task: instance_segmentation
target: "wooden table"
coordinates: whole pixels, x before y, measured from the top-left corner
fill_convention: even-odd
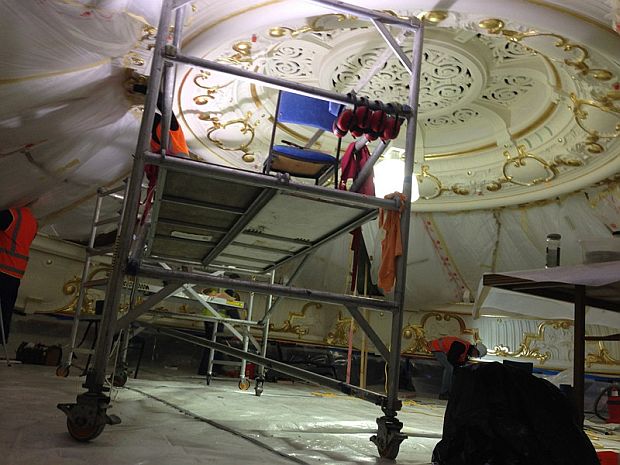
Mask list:
[[[483,285],[574,303],[574,384],[575,398],[581,421],[583,423],[584,401],[585,341],[610,340],[620,340],[620,334],[602,337],[585,336],[585,323],[586,305],[620,313],[620,261],[608,262],[550,268],[537,270],[521,271],[486,274],[483,277]]]

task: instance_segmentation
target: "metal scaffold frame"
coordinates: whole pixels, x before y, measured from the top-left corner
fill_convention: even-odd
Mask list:
[[[396,416],[402,404],[398,397],[400,356],[409,233],[411,212],[410,203],[412,189],[423,32],[423,23],[416,18],[407,19],[332,0],[307,0],[333,10],[350,14],[370,21],[402,64],[410,74],[410,86],[407,104],[399,107],[399,114],[406,118],[405,174],[402,191],[406,199],[403,206],[398,199],[381,199],[325,187],[294,183],[285,177],[246,172],[166,155],[165,150],[157,154],[149,152],[150,137],[160,85],[163,90],[162,135],[161,147],[167,147],[175,80],[176,63],[183,63],[253,81],[291,92],[344,104],[359,104],[363,102],[353,93],[346,95],[237,68],[231,65],[183,55],[180,49],[185,8],[188,2],[181,0],[164,0],[154,50],[149,85],[120,227],[104,302],[100,333],[96,345],[93,365],[87,375],[84,385],[87,391],[77,396],[76,403],[58,405],[66,413],[69,432],[78,440],[89,440],[99,435],[106,424],[114,424],[120,421],[116,416],[107,414],[109,398],[105,384],[108,359],[114,335],[156,304],[190,283],[261,293],[269,296],[267,315],[262,322],[263,331],[267,331],[269,314],[274,307],[273,296],[340,304],[346,307],[386,361],[388,368],[386,396],[265,358],[266,343],[262,344],[262,354],[256,355],[172,329],[155,328],[160,332],[258,364],[260,368],[272,367],[284,373],[309,381],[332,387],[372,402],[381,407],[384,415],[377,419],[378,432],[370,439],[376,444],[380,457],[395,458],[405,437],[401,430],[403,425]],[[366,214],[344,233],[376,216],[378,209],[401,211],[401,229],[402,255],[397,259],[395,288],[392,299],[385,300],[292,287],[285,285],[231,279],[202,272],[168,269],[152,265],[141,259],[143,243],[135,244],[135,234],[145,162],[169,171],[271,189],[325,202],[375,210],[373,215]],[[162,289],[131,308],[123,317],[118,317],[123,280],[126,275],[159,279],[165,283]],[[392,312],[390,343],[386,345],[364,317],[360,308]],[[412,36],[413,50],[411,60],[407,57],[387,26],[401,27],[403,38]],[[325,241],[320,241],[315,247],[308,247],[295,256],[307,256]],[[174,15],[174,33],[170,41],[167,34]],[[372,109],[386,109],[377,102],[365,103]],[[262,383],[262,370],[256,380]]]

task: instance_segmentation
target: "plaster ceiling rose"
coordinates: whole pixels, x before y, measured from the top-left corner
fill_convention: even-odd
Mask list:
[[[543,199],[574,191],[609,177],[620,171],[619,157],[620,109],[617,86],[620,64],[610,56],[607,30],[580,14],[571,14],[572,21],[561,21],[570,13],[558,8],[538,6],[544,15],[532,17],[532,7],[525,2],[510,7],[477,0],[466,11],[463,2],[455,2],[449,11],[413,10],[405,2],[393,1],[382,7],[399,16],[418,16],[426,21],[416,146],[418,152],[415,170],[420,186],[421,199],[412,208],[420,210],[457,210],[494,207]],[[395,57],[391,57],[373,74],[368,75],[387,47],[375,29],[368,23],[351,16],[285,7],[291,2],[278,2],[278,6],[255,4],[237,12],[223,11],[217,30],[227,27],[227,38],[214,47],[209,32],[194,35],[192,46],[199,55],[281,78],[345,93],[359,87],[358,95],[385,102],[406,102],[409,76]],[[277,93],[273,89],[192,68],[181,77],[179,109],[193,150],[202,159],[260,171],[269,142]],[[292,126],[280,127],[292,141],[304,144],[314,131]],[[408,55],[411,51],[411,38],[394,29],[393,33]],[[589,30],[596,31],[596,39],[585,45],[581,38]],[[395,149],[404,149],[404,130],[392,144]],[[263,18],[257,24],[246,17],[249,11]],[[334,138],[321,143],[323,148],[336,143]],[[620,38],[615,34],[616,45],[620,47]],[[574,29],[575,20],[583,29]]]

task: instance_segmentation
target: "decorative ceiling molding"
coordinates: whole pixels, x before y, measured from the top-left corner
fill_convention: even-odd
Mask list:
[[[421,85],[418,138],[426,159],[417,176],[423,198],[412,207],[417,210],[443,210],[491,207],[530,201],[569,192],[610,176],[618,167],[618,114],[617,96],[610,89],[617,81],[620,69],[593,46],[571,38],[572,31],[546,30],[519,21],[520,14],[484,16],[484,12],[464,11],[459,2],[449,11],[403,8],[404,2],[395,0],[387,3],[388,13],[402,17],[418,16],[427,23]],[[286,1],[280,2],[282,15],[270,15],[271,24],[251,29],[237,27],[250,10],[237,17],[227,13],[216,27],[236,31],[229,42],[206,50],[203,56],[268,74],[341,91],[351,90],[387,47],[373,28],[353,16],[330,14],[303,17],[285,8]],[[190,135],[190,144],[203,159],[259,171],[270,136],[276,93],[271,89],[190,69],[182,79],[180,93],[182,119]],[[403,100],[408,92],[408,75],[395,58],[391,58],[359,93],[386,102]],[[313,134],[295,126],[281,127],[299,143],[305,143]],[[254,5],[273,12],[273,1]],[[594,27],[577,13],[571,16],[588,27]],[[393,141],[394,148],[404,148],[404,138]],[[548,14],[569,14],[549,7]],[[405,36],[405,52],[411,52]]]

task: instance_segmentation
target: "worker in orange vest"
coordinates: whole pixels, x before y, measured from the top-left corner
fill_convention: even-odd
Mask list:
[[[442,366],[443,370],[442,381],[439,398],[446,400],[449,398],[452,382],[454,368],[462,366],[468,362],[470,358],[477,358],[484,357],[487,352],[486,346],[481,342],[477,342],[475,345],[465,340],[451,336],[446,336],[430,341],[429,345],[429,349]]]
[[[26,270],[28,262],[30,246],[37,232],[37,222],[28,206],[0,210],[0,298],[1,312],[0,331],[2,335],[2,341],[6,350],[6,343],[8,339],[13,312],[20,284]]]
[[[184,156],[189,156],[189,151],[184,134],[173,112],[172,114],[170,124],[168,149],[166,151],[167,155]],[[162,117],[159,113],[155,113],[154,118],[151,135],[151,151],[155,153],[161,152],[161,145],[160,141],[161,135],[161,125]],[[157,103],[157,108],[162,112],[161,97],[160,93]]]
[[[174,114],[175,113],[171,113],[168,146],[166,150],[166,154],[176,156],[185,157],[189,157],[189,151],[184,134]],[[145,206],[141,223],[144,223],[149,212],[152,203],[158,175],[158,167],[154,165],[146,164],[144,170],[148,183],[146,196],[143,202]],[[162,151],[161,144],[161,137],[162,115],[155,112],[151,133],[150,150],[154,153],[159,153]],[[137,84],[132,87],[134,92],[146,94],[147,90],[147,85]],[[162,104],[163,95],[159,92],[157,103],[157,109],[163,113]]]
[[[171,113],[171,117],[169,133],[169,142],[166,151],[166,155],[183,156],[189,156],[189,151],[184,134],[174,113]],[[161,153],[161,131],[162,115],[159,113],[155,113],[151,133],[151,137],[150,148],[153,153]],[[142,94],[146,94],[147,90],[147,85],[137,84],[133,86],[133,92]],[[163,95],[159,93],[157,103],[157,109],[163,113],[162,104]]]

